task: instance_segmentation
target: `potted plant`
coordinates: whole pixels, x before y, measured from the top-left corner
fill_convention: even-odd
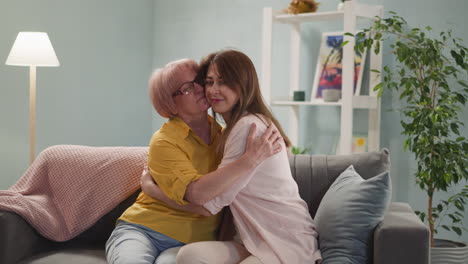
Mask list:
[[[306,147],[308,148],[302,148],[298,146],[292,146],[290,152],[291,150],[291,154],[295,155],[304,154],[308,154],[310,152],[310,148]]]
[[[378,54],[381,49],[381,41],[391,41],[390,50],[395,57],[396,64],[392,69],[385,65],[383,69],[383,82],[373,87],[380,97],[384,90],[393,90],[398,92],[403,103],[401,111],[402,118],[401,123],[403,129],[402,134],[406,136],[403,147],[413,153],[417,162],[416,183],[427,195],[427,211],[417,212],[423,222],[427,222],[430,230],[431,258],[435,261],[436,248],[440,248],[438,241],[433,239],[439,227],[460,234],[467,229],[463,226],[464,209],[468,199],[468,185],[448,199],[435,203],[434,198],[435,194],[468,179],[468,140],[460,135],[459,128],[465,125],[457,119],[468,98],[468,86],[466,81],[468,70],[468,51],[461,39],[454,37],[449,29],[436,34],[429,26],[424,29],[409,27],[405,19],[392,12],[390,18],[376,18],[370,27],[356,34],[346,33],[345,35],[356,37],[355,51],[363,52],[369,48]],[[378,69],[371,69],[371,71],[381,74]],[[465,242],[465,254],[468,249]],[[444,220],[449,220],[447,224]]]

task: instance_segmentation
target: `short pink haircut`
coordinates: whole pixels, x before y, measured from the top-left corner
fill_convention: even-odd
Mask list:
[[[177,115],[177,109],[173,99],[173,95],[186,80],[181,80],[180,77],[184,71],[190,70],[198,73],[199,66],[194,60],[188,59],[183,59],[171,62],[162,68],[156,69],[152,74],[149,81],[149,96],[154,108],[158,113],[161,116],[165,118],[171,118]]]

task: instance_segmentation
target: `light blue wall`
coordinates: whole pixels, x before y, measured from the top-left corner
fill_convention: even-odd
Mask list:
[[[271,6],[275,11],[286,7],[289,1],[242,0],[232,1],[207,0],[203,1],[174,1],[156,0],[154,7],[155,28],[154,43],[154,66],[159,67],[172,60],[187,57],[198,60],[210,52],[227,47],[234,47],[248,54],[254,63],[260,76],[261,69],[262,7]],[[381,145],[391,150],[393,186],[393,200],[409,202],[415,209],[425,210],[426,203],[423,193],[414,185],[415,162],[411,155],[402,151],[403,138],[400,134],[399,114],[387,110],[398,105],[396,97],[387,92],[382,99],[382,122]],[[386,13],[391,10],[396,11],[407,19],[411,26],[422,26],[430,25],[436,30],[452,27],[459,36],[468,44],[468,37],[466,12],[468,8],[468,1],[464,0],[415,0],[411,1],[397,0],[360,0],[364,3],[384,5]],[[300,146],[312,145],[313,153],[333,153],[338,139],[339,117],[339,109],[331,107],[303,107],[301,111],[301,125]],[[302,32],[301,63],[301,89],[309,91],[313,81],[321,31],[338,31],[343,30],[338,23],[322,23],[303,26]],[[272,97],[288,96],[289,52],[289,26],[275,24],[273,39],[273,86]],[[367,122],[367,111],[359,110],[356,114],[354,133],[366,132]],[[273,111],[283,125],[287,127],[287,109],[280,107],[273,107]],[[320,11],[335,10],[338,0],[321,1]],[[392,60],[389,54],[387,45],[384,51],[384,64],[391,64]],[[461,238],[442,232],[445,237],[468,241],[467,233]],[[164,120],[154,117],[153,122],[153,129],[157,129]],[[468,112],[466,107],[461,120],[468,124]],[[468,130],[465,126],[463,133],[467,135]]]
[[[82,0],[78,1],[30,0],[19,0],[11,1],[1,0],[0,5],[0,182],[0,189],[5,189],[12,185],[22,174],[29,164],[29,90],[28,67],[6,66],[5,61],[18,32],[23,31],[44,31],[48,33],[61,64],[58,68],[40,67],[37,72],[36,145],[37,153],[49,146],[59,144],[76,144],[102,146],[133,145],[147,145],[152,134],[151,121],[151,109],[147,95],[147,81],[152,68],[153,0],[126,1],[122,0]]]

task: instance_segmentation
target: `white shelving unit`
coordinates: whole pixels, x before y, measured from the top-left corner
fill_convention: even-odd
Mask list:
[[[264,8],[263,13],[262,68],[261,86],[264,98],[271,105],[289,107],[289,136],[293,145],[298,145],[299,123],[299,106],[316,106],[341,107],[340,136],[340,148],[337,154],[344,154],[351,153],[353,122],[353,109],[368,109],[369,116],[368,129],[368,151],[374,151],[379,150],[380,144],[379,140],[380,134],[380,101],[373,89],[369,89],[369,95],[353,95],[354,59],[354,37],[344,36],[344,41],[350,42],[343,47],[342,72],[342,99],[337,102],[326,102],[319,100],[300,102],[294,101],[272,100],[271,95],[272,36],[274,23],[289,24],[291,29],[290,38],[290,54],[289,87],[291,98],[294,91],[299,91],[300,48],[301,38],[300,30],[301,24],[322,21],[343,21],[343,32],[356,32],[356,24],[358,18],[372,19],[383,14],[383,6],[360,4],[356,0],[344,1],[344,11],[306,13],[294,15],[284,14],[275,14],[271,7]],[[381,69],[382,54],[376,55],[370,51],[370,69]],[[374,86],[381,81],[374,72],[370,72],[370,88]]]

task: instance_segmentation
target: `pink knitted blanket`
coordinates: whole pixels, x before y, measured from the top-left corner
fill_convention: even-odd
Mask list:
[[[147,161],[147,147],[91,147],[67,145],[60,145],[47,148],[36,159],[19,181],[8,190],[0,192],[0,209],[17,213],[33,226],[38,232],[49,239],[56,241],[65,241],[74,237],[93,225],[98,220],[139,188],[139,181],[141,173]]]

